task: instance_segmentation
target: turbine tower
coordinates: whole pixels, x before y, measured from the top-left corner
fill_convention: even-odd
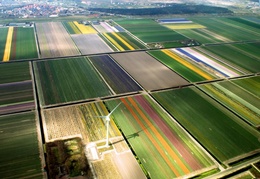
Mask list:
[[[104,116],[95,116],[97,117],[104,118],[106,121],[106,125],[107,129],[106,132],[106,145],[105,145],[108,149],[109,145],[109,128],[110,116],[116,109],[117,108],[118,108],[121,103],[121,101],[108,115]]]

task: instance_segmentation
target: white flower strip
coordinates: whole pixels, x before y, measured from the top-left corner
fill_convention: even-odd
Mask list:
[[[190,48],[181,48],[180,50],[178,49],[173,49],[173,51],[178,53],[179,54],[184,55],[189,58],[193,60],[198,61],[195,59],[191,57],[193,56],[200,60],[200,62],[201,62],[223,74],[228,77],[235,77],[240,75],[222,65],[201,54],[198,52]],[[182,50],[188,54],[189,54],[189,56],[184,53],[181,52],[181,50]]]

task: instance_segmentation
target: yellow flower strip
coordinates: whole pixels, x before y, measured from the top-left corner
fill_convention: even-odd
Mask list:
[[[68,23],[76,34],[81,34],[81,32],[76,25],[72,22],[68,22]]]
[[[163,25],[173,30],[184,29],[195,29],[206,28],[205,26],[198,24],[167,24]]]
[[[124,51],[124,48],[120,46],[117,42],[106,33],[103,33],[106,38],[114,45],[116,45],[114,46],[120,50],[120,51]]]
[[[110,126],[112,130],[110,130],[111,135],[110,133],[110,135],[115,136],[121,136],[121,134],[114,121],[115,120],[110,120]],[[107,111],[107,109],[103,103],[100,103],[101,108],[103,111]],[[111,116],[110,119],[112,119]]]
[[[95,29],[94,29],[90,26],[86,26],[82,24],[80,24],[76,21],[73,21],[73,22],[76,26],[81,32],[83,34],[96,34],[97,33]]]
[[[6,41],[5,48],[4,52],[3,61],[9,61],[10,57],[11,49],[12,39],[14,27],[9,27]]]
[[[112,32],[113,35],[122,42],[123,42],[123,44],[127,46],[130,50],[135,50],[135,48],[133,47],[127,42],[122,38],[115,32]]]
[[[196,73],[208,80],[214,79],[213,78],[213,77],[207,74],[203,71],[197,67],[193,65],[189,62],[183,59],[177,55],[172,52],[168,50],[162,50],[162,52],[169,56],[180,63]]]

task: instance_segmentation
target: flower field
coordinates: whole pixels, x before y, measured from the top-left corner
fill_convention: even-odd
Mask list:
[[[109,89],[94,69],[88,60],[82,57],[83,58],[68,59],[34,62],[34,68],[36,75],[37,86],[39,91],[40,102],[43,106],[52,104],[63,103],[81,100],[85,100],[98,97],[107,96],[112,95]]]
[[[246,74],[259,72],[260,60],[260,58],[258,54],[258,51],[253,51],[253,49],[259,48],[260,44],[260,43],[251,43],[253,44],[230,45],[212,46],[204,47],[202,48],[212,53],[220,59],[225,62],[228,63],[244,72]],[[249,48],[252,47],[252,52],[246,50]]]
[[[154,57],[160,61],[168,67],[175,71],[179,74],[186,79],[191,82],[196,82],[200,81],[211,80],[217,78],[212,74],[211,74],[203,69],[198,65],[195,64],[191,61],[186,60],[177,54],[170,50],[162,50],[158,51],[149,51],[149,55],[150,54]]]
[[[155,16],[153,20],[146,17],[120,16],[111,20],[112,14],[92,14],[78,18],[78,16],[56,17],[48,21],[44,18],[29,22],[25,19],[20,19],[16,22],[3,19],[0,29],[0,144],[0,178],[73,178],[80,174],[82,178],[89,178],[164,179],[173,178],[177,179],[188,178],[193,179],[208,178],[260,178],[260,58],[259,54],[260,44],[260,21],[258,17],[240,16],[191,16],[166,18]],[[89,166],[84,165],[87,159]],[[107,144],[107,130],[109,139]]]
[[[211,158],[207,156],[201,148],[173,121],[167,114],[163,112],[161,108],[147,96],[142,96],[138,95],[134,97],[121,98],[120,100],[104,101],[111,111],[119,102],[123,103],[119,106],[119,110],[114,111],[113,115],[117,124],[121,130],[148,174],[152,178],[173,178],[188,175],[190,176],[199,174],[214,168],[214,163]]]
[[[124,32],[120,32],[116,33],[117,32],[114,32],[110,33],[103,33],[103,34],[119,51],[132,50],[141,49],[145,49],[146,47],[144,45],[137,41],[129,35],[128,34]]]
[[[10,57],[11,49],[12,40],[13,32],[14,28],[13,27],[9,27],[8,30],[6,41],[5,47],[4,50],[3,61],[9,61]]]
[[[233,111],[240,116],[245,120],[252,125],[257,128],[260,126],[260,106],[259,102],[260,98],[256,96],[250,92],[236,84],[231,81],[224,81],[222,82],[221,82],[209,84],[199,86],[199,88],[206,92],[215,99],[219,101]],[[259,91],[259,83],[253,83],[251,87],[255,91]],[[243,83],[244,79],[241,79],[242,83]],[[259,76],[258,79],[260,79]]]
[[[0,66],[0,115],[22,111],[26,111],[34,109],[35,107],[33,88],[32,82],[30,74],[29,63],[27,62],[22,62],[18,63],[14,63],[2,64]]]
[[[189,58],[197,63],[202,64],[200,65],[204,66],[209,69],[216,74],[221,77],[236,77],[240,75],[235,71],[237,70],[232,69],[231,66],[229,68],[223,65],[213,58],[210,58],[200,53],[194,49],[190,48],[178,48],[172,50],[176,52],[187,58]]]
[[[123,30],[118,30],[118,28],[115,28],[118,26],[113,26],[109,24],[111,23],[105,22],[100,22],[98,23],[93,23],[93,27],[98,30],[99,33],[106,33],[119,32]]]
[[[114,58],[132,77],[143,87],[148,90],[153,90],[167,88],[180,86],[188,84],[188,82],[178,75],[146,53],[144,52],[128,52],[130,53],[116,54],[111,54],[112,58]]]
[[[260,146],[259,138],[260,136],[259,132],[255,130],[235,115],[204,94],[195,87],[187,88],[158,93],[154,93],[153,96],[183,127],[187,130],[219,161],[226,164],[230,163],[245,157],[259,152]]]
[[[78,105],[60,108],[44,110],[44,122],[46,133],[46,140],[51,141],[64,138],[71,136],[82,136],[84,144],[88,144],[88,143],[97,141],[105,139],[106,135],[106,128],[105,121],[101,118],[96,116],[103,116],[108,114],[107,110],[103,103],[92,103],[90,104]],[[114,123],[111,120],[110,137],[112,138],[121,135]]]
[[[100,143],[104,143],[106,136],[106,121],[102,118],[96,116],[103,116],[108,114],[106,107],[101,101],[97,103],[93,103],[78,105],[48,109],[43,110],[43,124],[45,132],[45,139],[49,142],[74,137],[78,137],[82,138],[82,142],[86,146],[91,143],[95,143],[100,146]],[[137,162],[135,158],[129,149],[116,125],[112,119],[110,122],[109,139],[111,143],[110,152],[109,151],[103,154],[102,153],[103,157],[99,160],[89,161],[95,170],[95,173],[100,177],[111,178],[115,177],[124,178],[134,177],[132,178],[145,178],[145,176]],[[109,169],[109,172],[106,170]],[[101,148],[102,151],[102,145]]]
[[[178,24],[174,23],[176,24],[164,24],[164,26],[168,28],[173,30],[184,29],[194,29],[207,28],[204,26],[199,24],[193,23],[182,23]]]
[[[158,19],[157,21],[164,26],[168,28],[173,30],[182,29],[193,29],[206,28],[205,26],[198,24],[184,18],[174,18],[170,19]]]
[[[95,34],[97,33],[95,29],[93,27],[89,25],[85,25],[80,23],[76,21],[70,21],[68,22],[63,22],[64,27],[65,27],[70,34]]]
[[[22,59],[27,59],[38,58],[38,55],[36,43],[34,35],[34,29],[30,27],[29,28],[17,27],[9,27],[6,35],[5,37],[5,32],[3,31],[3,40],[3,44],[5,44],[3,53],[3,61],[15,60]]]
[[[1,152],[0,165],[0,172],[1,178],[43,178],[43,170],[42,162],[39,156],[43,157],[43,154],[40,154],[39,147],[43,147],[41,145],[42,143],[38,141],[38,134],[36,128],[36,123],[35,119],[36,115],[32,112],[23,113],[3,116],[0,116],[0,123],[1,133],[0,137],[1,143],[0,154]]]
[[[39,44],[40,56],[43,58],[50,57],[71,56],[76,55],[80,55],[80,53],[77,48],[72,39],[64,27],[61,22],[45,22],[41,23],[36,23],[36,28],[38,39]]]
[[[71,22],[62,22],[67,31],[71,34],[81,34],[81,32],[78,28],[74,23],[70,21]]]
[[[96,34],[97,32],[96,31],[92,26],[88,25],[81,24],[76,21],[73,21],[74,25],[79,29],[82,34]]]
[[[253,23],[247,20],[239,18],[223,18],[225,17],[219,18],[214,17],[212,18],[189,18],[189,20],[194,21],[192,22],[197,23],[206,27],[206,29],[204,28],[200,29],[196,29],[176,30],[178,32],[192,39],[195,39],[202,43],[208,43],[225,42],[236,41],[249,40],[253,40],[260,39],[260,34],[259,32],[257,23]],[[228,31],[225,29],[229,29]]]
[[[123,93],[133,92],[140,91],[142,90],[126,73],[107,55],[103,55],[105,56],[97,56],[89,57],[89,58],[94,65],[99,71],[102,75],[106,81],[116,94]]]

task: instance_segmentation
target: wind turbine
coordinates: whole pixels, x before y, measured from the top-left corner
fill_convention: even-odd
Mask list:
[[[110,115],[115,111],[117,107],[120,107],[118,106],[122,103],[120,102],[108,115],[104,116],[94,116],[97,117],[104,118],[106,121],[107,130],[106,133],[106,145],[105,145],[108,149],[109,145],[109,129]]]

